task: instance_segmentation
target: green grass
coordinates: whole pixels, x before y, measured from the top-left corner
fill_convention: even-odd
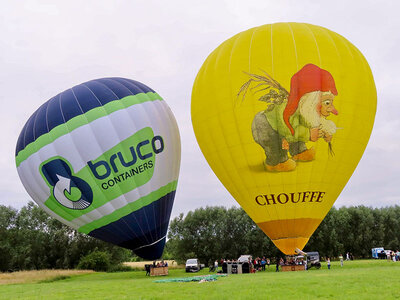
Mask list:
[[[342,299],[400,299],[400,262],[394,262],[371,260],[347,261],[342,269],[338,262],[333,262],[329,271],[324,263],[320,270],[310,270],[306,272],[286,272],[274,273],[275,266],[271,266],[269,270],[253,274],[231,275],[220,278],[214,282],[199,283],[195,282],[181,283],[155,283],[154,281],[160,279],[210,274],[207,268],[198,273],[185,273],[183,269],[170,270],[170,275],[166,277],[147,277],[143,271],[112,273],[96,273],[81,275],[47,283],[25,284],[13,284],[0,286],[0,299],[7,299],[166,299],[302,299],[325,299],[329,298]]]

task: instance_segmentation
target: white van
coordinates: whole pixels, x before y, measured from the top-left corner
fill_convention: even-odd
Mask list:
[[[200,271],[202,266],[197,258],[191,258],[193,259],[188,259],[185,266],[186,272],[196,272]]]

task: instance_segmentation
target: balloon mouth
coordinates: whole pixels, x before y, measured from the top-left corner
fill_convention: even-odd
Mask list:
[[[160,239],[150,244],[141,246],[141,247],[134,249],[133,250],[134,253],[141,257],[145,259],[151,260],[155,260],[160,258],[162,256],[166,240],[166,236],[165,236]]]
[[[296,219],[289,219],[273,220],[265,222],[256,223],[263,231],[274,243],[281,251],[287,255],[292,255],[296,254],[295,250],[297,248],[301,250],[305,247],[309,239],[322,220],[323,219],[309,218],[298,218]]]
[[[309,239],[310,238],[304,237],[287,237],[289,238],[285,238],[274,240],[272,240],[276,247],[280,249],[284,254],[289,255],[297,255],[296,249],[303,249],[307,243]]]

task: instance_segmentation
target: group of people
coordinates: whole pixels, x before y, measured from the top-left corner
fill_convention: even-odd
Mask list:
[[[153,261],[152,267],[154,268],[159,267],[168,267],[168,262],[163,260],[157,263],[156,261]]]
[[[394,251],[391,251],[387,253],[387,258],[388,260],[392,260],[393,262],[400,261],[400,251],[398,250]]]
[[[266,270],[266,266],[269,268],[271,262],[269,258],[266,258],[265,256],[261,258],[259,257],[255,258],[252,262],[249,260],[250,264],[251,262],[254,269],[254,270],[259,271],[264,271]]]
[[[251,269],[255,271],[265,271],[267,266],[268,269],[272,261],[264,256],[263,258],[258,257],[254,259],[249,258],[248,262]],[[235,259],[229,260],[231,259],[225,259],[221,258],[219,261],[215,260],[213,267],[214,268],[210,268],[210,271],[218,271],[219,264],[221,267],[223,263],[238,263],[239,261]]]
[[[280,266],[295,265],[304,265],[306,269],[307,265],[307,263],[303,258],[295,256],[289,256],[284,259],[282,257],[280,258],[276,258],[276,272],[279,272],[279,268]]]

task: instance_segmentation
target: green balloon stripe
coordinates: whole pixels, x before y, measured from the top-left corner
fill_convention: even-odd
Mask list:
[[[125,97],[117,101],[112,101],[100,107],[95,108],[82,115],[77,116],[69,120],[69,121],[54,128],[48,133],[41,136],[32,143],[28,145],[22,150],[18,154],[16,157],[16,163],[17,167],[24,161],[43,147],[51,143],[56,139],[67,134],[73,130],[114,112],[136,104],[139,104],[151,101],[164,100],[157,93],[149,92],[147,93],[142,93]],[[51,139],[49,137],[51,132]]]
[[[169,193],[176,190],[177,186],[177,180],[175,180],[155,191],[154,191],[147,195],[131,203],[130,203],[123,207],[114,211],[108,215],[105,216],[92,222],[80,227],[77,231],[87,234],[96,229],[100,228],[118,220],[125,216],[146,206],[158,200]]]

